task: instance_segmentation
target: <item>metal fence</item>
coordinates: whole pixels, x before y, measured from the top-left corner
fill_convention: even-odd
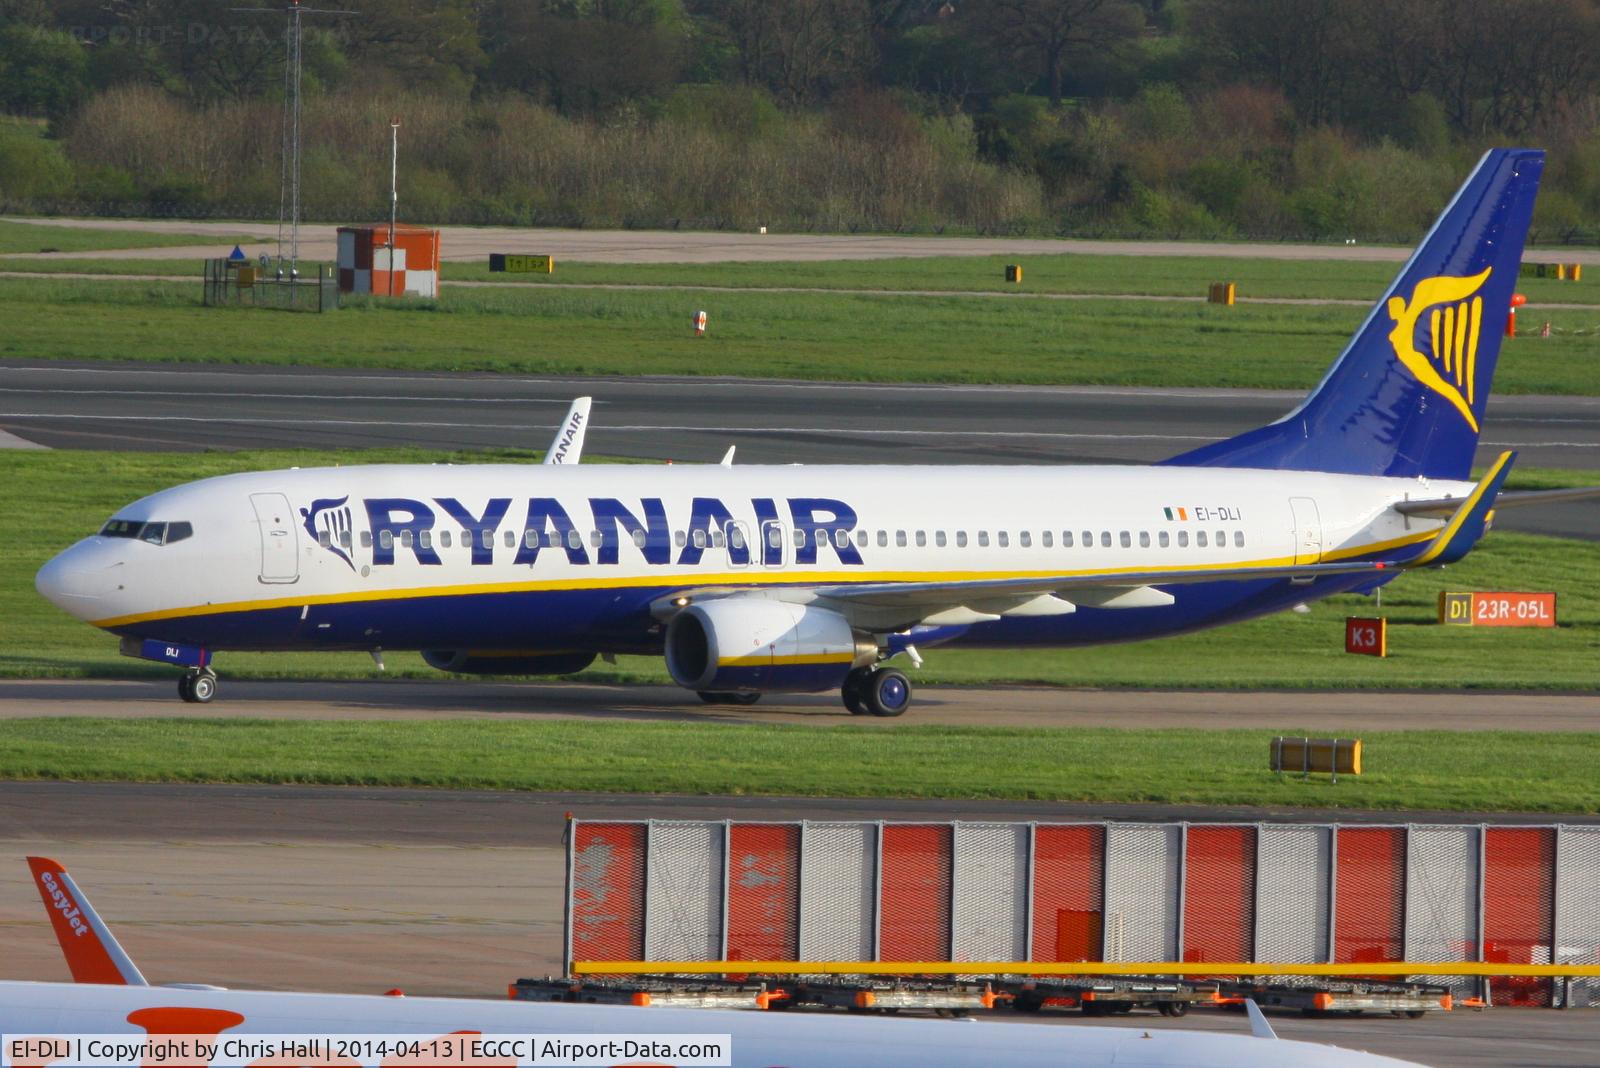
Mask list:
[[[566,963],[574,961],[1148,961],[1284,963],[1483,962],[1526,964],[1600,964],[1600,826],[894,822],[574,821],[568,833]],[[1500,978],[1491,987],[1495,1004],[1589,1004],[1600,1000],[1600,981]],[[1463,993],[1475,991],[1478,980],[1463,978],[1453,984]]]
[[[258,307],[281,310],[319,312],[337,309],[339,305],[337,274],[333,267],[321,264],[306,264],[297,276],[261,264],[223,258],[206,260],[204,268],[204,304],[211,307],[224,306]]]

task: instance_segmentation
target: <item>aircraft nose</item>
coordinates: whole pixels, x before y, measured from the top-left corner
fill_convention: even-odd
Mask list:
[[[36,574],[35,585],[39,593],[56,606],[78,618],[87,620],[104,613],[97,609],[98,603],[114,586],[114,569],[120,565],[120,561],[110,561],[86,543],[81,543],[51,558]]]

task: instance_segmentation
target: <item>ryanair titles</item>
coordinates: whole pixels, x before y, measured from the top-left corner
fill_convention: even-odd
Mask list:
[[[697,566],[708,549],[726,552],[729,565],[782,565],[788,552],[794,565],[817,564],[820,552],[836,556],[840,564],[858,566],[864,563],[850,535],[857,523],[856,511],[843,501],[827,498],[751,499],[748,518],[737,518],[722,500],[711,497],[692,498],[686,523],[672,524],[662,498],[643,498],[636,502],[604,497],[588,498],[576,515],[592,521],[581,526],[572,509],[555,498],[537,497],[514,503],[511,497],[496,497],[473,509],[454,498],[368,498],[363,501],[370,530],[373,566],[395,565],[397,553],[411,554],[421,565],[442,565],[439,549],[448,543],[433,532],[458,530],[475,566],[491,565],[497,547],[515,548],[514,564],[534,564],[541,552],[562,554],[571,565],[616,565],[626,551],[653,565]]]

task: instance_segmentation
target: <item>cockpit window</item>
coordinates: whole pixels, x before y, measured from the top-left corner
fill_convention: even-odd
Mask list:
[[[100,532],[101,537],[136,539],[157,546],[171,544],[192,537],[193,527],[191,522],[145,522],[122,519],[112,519],[106,523]]]

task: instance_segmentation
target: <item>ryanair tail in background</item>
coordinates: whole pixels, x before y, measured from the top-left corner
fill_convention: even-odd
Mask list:
[[[1487,152],[1319,386],[1300,407],[1275,423],[1170,459],[1169,465],[1301,470],[1351,474],[1464,479],[1469,474],[1501,344],[1544,161],[1540,150],[1497,149]]]

